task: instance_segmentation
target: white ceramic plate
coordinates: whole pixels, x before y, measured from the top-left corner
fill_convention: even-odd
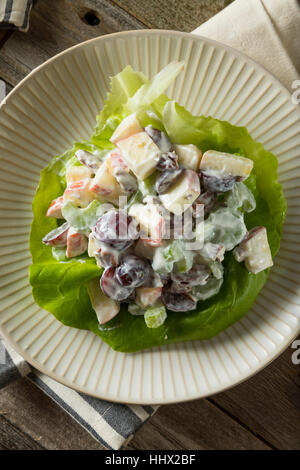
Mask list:
[[[0,332],[28,362],[57,380],[80,391],[109,400],[132,403],[168,403],[202,397],[221,391],[249,377],[265,366],[284,350],[299,332],[300,304],[299,292],[300,264],[300,224],[298,220],[300,212],[300,110],[292,102],[288,91],[271,75],[247,57],[218,43],[191,34],[154,30],[120,33],[101,37],[76,46],[60,54],[36,69],[13,90],[2,105],[0,116],[0,155],[1,161],[0,212],[0,279],[1,285]],[[169,91],[169,95],[196,114],[204,114],[246,126],[253,137],[276,155],[279,161],[279,175],[288,203],[288,214],[281,246],[269,279],[250,312],[240,321],[211,340],[182,343],[131,354],[115,352],[92,333],[64,326],[48,313],[34,303],[28,281],[28,267],[31,262],[28,240],[32,215],[31,204],[39,178],[39,172],[55,155],[60,154],[72,145],[73,141],[88,138],[95,124],[95,117],[102,106],[109,86],[109,76],[116,74],[128,64],[151,76],[172,60],[185,60],[186,68]]]

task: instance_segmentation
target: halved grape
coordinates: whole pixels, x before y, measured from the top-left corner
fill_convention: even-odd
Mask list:
[[[98,240],[108,244],[118,250],[124,250],[130,247],[139,236],[138,223],[124,211],[120,210],[111,210],[99,218],[93,229],[93,234]]]
[[[188,294],[184,293],[177,293],[173,292],[168,288],[163,288],[162,295],[162,302],[169,310],[177,312],[187,312],[196,308],[197,304],[196,300]]]
[[[198,216],[196,215],[201,216],[202,212],[197,211],[197,206],[203,204],[204,206],[204,215],[206,215],[210,213],[214,206],[217,200],[217,197],[215,193],[208,191],[205,192],[200,194],[199,198],[193,203],[194,215],[195,219]]]
[[[128,166],[122,157],[118,152],[112,152],[109,156],[113,175],[116,179],[124,191],[130,194],[135,192],[138,188],[138,183],[137,179],[134,174],[131,173]]]
[[[155,185],[155,189],[158,194],[162,194],[166,192],[169,187],[181,174],[183,170],[181,169],[176,169],[178,170],[170,171],[165,171],[163,172],[157,177]]]
[[[80,163],[86,166],[91,169],[96,170],[100,167],[102,163],[102,159],[98,156],[91,153],[87,151],[83,150],[80,149],[75,152],[75,155]]]
[[[226,192],[232,189],[236,181],[236,177],[230,175],[224,176],[220,175],[220,176],[213,175],[203,172],[201,174],[202,185],[205,189],[206,191],[215,192]]]
[[[150,266],[147,260],[132,254],[127,254],[122,259],[122,263],[116,269],[115,275],[117,279],[122,286],[134,287],[138,287],[144,284],[148,277],[150,273]]]
[[[168,152],[161,154],[160,158],[156,166],[159,171],[173,171],[178,169],[179,167],[178,158],[177,154],[173,151],[174,152]]]
[[[104,271],[100,280],[100,285],[102,290],[105,295],[114,300],[123,301],[129,297],[133,292],[134,288],[122,286],[118,281],[115,274],[116,268],[114,267],[107,267]]]
[[[204,285],[207,281],[210,274],[210,269],[208,265],[203,264],[199,264],[193,266],[188,272],[184,273],[171,273],[171,278],[173,282],[172,287],[172,291],[177,292],[187,292],[191,290],[193,286]]]
[[[66,221],[65,223],[51,231],[42,239],[42,242],[47,245],[56,246],[66,246],[67,244],[67,236],[69,228],[69,225]]]
[[[172,145],[168,137],[164,132],[159,130],[155,128],[151,125],[149,125],[145,127],[145,131],[154,142],[159,148],[162,152],[168,152],[172,150]]]

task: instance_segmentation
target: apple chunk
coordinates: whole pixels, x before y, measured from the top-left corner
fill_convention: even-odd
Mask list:
[[[138,120],[136,113],[133,113],[125,118],[119,125],[115,130],[111,138],[110,139],[111,142],[115,144],[121,140],[129,137],[132,135],[143,131],[143,130]]]
[[[93,176],[93,171],[85,166],[80,166],[76,165],[74,166],[68,167],[66,171],[66,178],[67,184],[68,186],[73,183],[79,181],[84,180]]]
[[[93,196],[90,190],[90,184],[92,180],[90,179],[86,179],[84,180],[75,182],[70,184],[65,190],[63,197],[63,203],[71,202],[78,206],[83,208],[88,206],[91,201],[93,200]]]
[[[95,278],[97,279],[90,280],[87,284],[88,291],[92,305],[92,306],[95,311],[100,325],[102,325],[106,323],[116,316],[119,312],[120,308],[120,304],[116,301],[111,299],[105,295],[102,291],[100,287],[100,282],[99,278]]]
[[[107,201],[117,203],[119,198],[122,194],[122,189],[112,172],[112,170],[109,158],[106,158],[101,165],[92,181],[90,188],[91,192],[93,193],[95,198],[99,199],[101,201]]]
[[[146,132],[140,132],[125,139],[118,141],[117,145],[124,159],[131,170],[135,174],[138,179],[142,180],[151,175],[155,169],[162,152],[149,136]]]
[[[56,218],[63,219],[62,213],[61,211],[63,204],[63,196],[61,196],[53,200],[48,209],[46,215],[48,217],[52,217]]]
[[[144,308],[150,306],[152,306],[160,299],[162,291],[162,287],[139,287],[141,288],[136,288],[136,302],[140,307]]]
[[[149,237],[153,241],[160,245],[163,238],[166,232],[166,221],[160,213],[156,204],[142,204],[138,203],[132,205],[129,210],[129,215],[131,216],[139,223],[142,234],[142,238],[146,238]]]
[[[77,232],[77,230],[72,227],[70,227],[70,228],[67,235],[67,247],[66,254],[67,258],[70,258],[78,256],[82,254],[87,250],[88,246],[88,240],[86,236],[82,234]]]
[[[255,227],[249,231],[238,247],[236,247],[233,253],[235,257],[238,262],[245,261],[245,265],[248,270],[253,273],[256,274],[268,268],[269,267],[273,266],[273,262],[267,236],[267,231],[265,227]]]
[[[184,145],[180,145],[176,144],[178,145],[174,145],[174,149],[177,155],[178,155],[179,163],[182,167],[196,171],[199,169],[200,162],[201,160],[202,154],[201,150],[198,149],[198,147],[192,144]]]
[[[220,152],[214,150],[210,150],[205,152],[201,160],[200,166],[200,170],[209,174],[216,174],[220,173],[223,175],[237,177],[237,178],[246,179],[250,174],[252,170],[253,166],[253,161],[245,157],[237,156],[233,154]]]
[[[187,169],[183,171],[182,175],[172,184],[165,194],[160,195],[160,199],[165,208],[176,215],[182,214],[187,208],[193,204],[195,200],[199,197],[201,191],[200,187],[200,183],[198,175],[195,171]]]

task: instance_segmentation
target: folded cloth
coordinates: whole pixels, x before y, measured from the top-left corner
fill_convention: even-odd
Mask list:
[[[0,0],[0,29],[12,29],[19,30],[25,32],[29,29],[29,18],[31,10],[33,4],[33,0]]]
[[[29,366],[27,362],[7,344],[0,340],[0,388],[6,385],[12,380],[20,376],[25,377],[36,385],[50,397],[65,411],[69,414],[80,424],[99,442],[107,449],[111,449],[115,450],[119,449],[127,444],[141,425],[151,417],[158,407],[150,406],[126,405],[104,401],[73,390],[57,382],[46,375]]]
[[[293,82],[299,78],[300,70],[300,0],[235,0],[233,3],[192,32],[216,40],[232,47],[246,54],[272,73],[291,91]]]

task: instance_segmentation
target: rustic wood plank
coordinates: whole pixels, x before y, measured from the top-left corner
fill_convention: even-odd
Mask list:
[[[140,21],[146,24],[149,28],[170,29],[190,32],[204,22],[227,6],[232,0],[171,0],[148,0],[147,2],[138,0],[113,0],[114,3],[120,6],[130,14],[134,16]]]
[[[40,450],[44,449],[40,444],[29,436],[24,433],[17,427],[11,424],[4,416],[0,414],[0,450]]]
[[[300,449],[300,374],[299,365],[294,365],[291,360],[293,349],[288,348],[279,358],[258,374],[244,383],[225,392],[211,398],[210,401],[242,423],[254,433],[262,437],[272,445],[279,449]]]
[[[0,30],[0,49],[2,46],[10,36],[11,35],[11,31],[5,30]]]
[[[20,32],[14,32],[4,44],[0,52],[0,78],[5,80],[15,85],[34,68],[61,51],[85,40],[109,33],[125,30],[145,28],[144,24],[132,17],[122,9],[107,0],[83,0],[79,2],[73,2],[69,0],[62,0],[55,2],[48,0],[44,0],[37,3],[32,12],[29,32],[25,34]],[[99,19],[99,24],[90,25],[86,19],[86,14],[93,14],[92,19]]]
[[[270,447],[230,417],[206,400],[199,400],[180,404],[162,406],[149,422],[142,427],[136,434],[132,441],[128,445],[127,449],[150,449],[183,450],[213,450],[228,449],[241,450],[245,449],[264,450],[270,449]]]
[[[51,399],[34,385],[25,379],[20,379],[8,385],[0,391],[0,448],[14,449],[15,448],[25,449],[30,448],[44,448],[52,450],[82,450],[86,449],[95,450],[102,450],[103,448],[98,442],[65,412]]]

